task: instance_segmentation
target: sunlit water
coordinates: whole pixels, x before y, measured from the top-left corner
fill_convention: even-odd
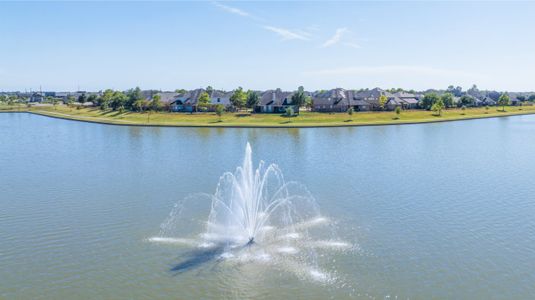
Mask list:
[[[120,127],[67,121],[25,114],[0,114],[0,298],[4,299],[170,299],[268,298],[319,299],[418,299],[441,298],[470,299],[530,299],[535,293],[535,158],[535,116],[527,116],[436,124],[355,128],[293,129],[200,129]],[[289,194],[305,200],[294,207],[307,213],[294,219],[291,214],[275,213],[273,220],[264,213],[273,197],[260,197],[258,213],[246,213],[232,221],[227,214],[213,214],[214,196],[227,206],[234,187],[251,187],[264,178],[282,178],[263,195],[275,195],[275,187],[290,186]],[[251,188],[241,200],[255,198],[259,189]],[[251,159],[243,158],[247,141],[251,143]],[[278,165],[271,174],[270,163]],[[246,245],[252,235],[255,243]]]

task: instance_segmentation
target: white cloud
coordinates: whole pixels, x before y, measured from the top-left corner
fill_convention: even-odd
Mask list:
[[[344,28],[337,28],[333,36],[322,44],[321,47],[325,48],[333,46],[338,44],[352,48],[357,49],[361,48],[361,44],[357,43],[350,30],[344,27]]]
[[[213,2],[213,4],[225,11],[229,13],[235,14],[244,17],[251,17],[253,16],[249,13],[240,9],[233,7],[228,6],[217,2]]]
[[[322,45],[322,47],[329,47],[339,43],[342,38],[344,34],[348,33],[350,31],[346,28],[338,28],[335,33],[329,40],[325,41]]]
[[[271,26],[263,26],[263,28],[273,32],[277,34],[282,37],[283,40],[309,40],[311,36],[307,33],[299,30],[291,30],[283,28]]]
[[[335,76],[355,76],[378,75],[400,75],[425,76],[446,77],[450,77],[481,78],[481,75],[458,70],[445,69],[425,66],[411,65],[387,65],[383,66],[369,66],[347,67],[318,70],[304,72],[303,74],[308,75]]]

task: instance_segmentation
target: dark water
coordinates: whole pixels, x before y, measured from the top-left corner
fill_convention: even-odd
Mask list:
[[[0,299],[117,299],[268,298],[323,299],[327,298],[424,299],[526,299],[535,296],[535,115],[435,124],[350,128],[296,129],[214,129],[122,127],[66,121],[27,114],[1,113],[0,118]],[[178,275],[169,270],[179,261],[177,246],[150,243],[145,240],[158,233],[160,223],[168,215],[176,201],[196,192],[213,192],[220,175],[240,164],[247,140],[252,144],[254,159],[277,163],[287,179],[304,183],[316,198],[324,214],[337,221],[338,235],[355,245],[354,251],[334,254],[322,263],[335,272],[340,280],[335,283],[320,283],[299,279],[284,270],[244,265],[239,268],[197,269]]]

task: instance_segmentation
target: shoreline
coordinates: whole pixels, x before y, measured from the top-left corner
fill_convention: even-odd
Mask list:
[[[535,114],[535,110],[527,111],[504,112],[503,115],[483,115],[440,119],[432,120],[428,119],[418,120],[409,120],[405,121],[401,119],[394,120],[387,122],[379,122],[359,123],[356,121],[355,123],[347,122],[347,124],[332,123],[318,124],[288,123],[288,125],[278,124],[224,124],[216,122],[212,124],[187,124],[181,123],[175,124],[171,124],[153,123],[155,124],[133,122],[125,120],[121,121],[109,120],[88,116],[81,116],[58,113],[53,111],[33,110],[28,110],[25,108],[21,110],[0,110],[0,113],[27,113],[47,117],[66,120],[107,125],[142,127],[165,127],[188,128],[262,128],[267,129],[271,128],[276,129],[303,128],[330,128],[353,127],[383,126],[398,125],[413,125],[431,123],[436,123],[460,121],[465,121],[481,119],[510,117],[512,116],[531,115]]]

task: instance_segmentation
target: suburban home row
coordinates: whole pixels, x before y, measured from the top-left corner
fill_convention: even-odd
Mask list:
[[[424,96],[424,93],[412,93],[401,91],[393,93],[379,88],[359,90],[347,90],[340,88],[311,92],[304,92],[312,101],[310,109],[317,112],[346,112],[350,107],[357,111],[393,110],[397,107],[404,109],[416,109]],[[212,112],[219,103],[229,110],[234,109],[230,100],[233,92],[218,90],[207,90],[201,88],[181,93],[175,92],[161,92],[153,90],[142,91],[143,97],[150,101],[156,94],[160,95],[160,101],[173,112],[193,112],[198,111],[198,100],[202,92],[207,92],[210,98],[210,104],[207,109]],[[295,92],[282,91],[281,89],[263,91],[253,91],[259,95],[258,105],[253,108],[256,113],[284,113],[289,106],[297,113],[300,108],[292,103],[292,97]],[[82,95],[88,96],[93,94],[100,97],[101,92],[89,92],[80,91],[76,92],[47,92],[17,93],[19,97],[26,98],[30,102],[44,102],[48,96],[65,101],[70,97],[77,99]],[[473,94],[467,93],[463,96],[471,97],[470,106],[493,106],[497,104],[496,100],[489,97],[487,93]],[[511,105],[517,105],[522,102],[516,97],[522,96],[525,98],[527,93],[509,93]],[[380,104],[380,99],[383,96],[387,98],[383,108]],[[462,97],[453,97],[454,104],[459,103]],[[442,91],[436,91],[439,95]]]
[[[422,95],[418,95],[404,92],[390,93],[379,88],[361,91],[345,90],[341,88],[316,92],[315,93],[305,92],[306,96],[310,96],[312,100],[311,110],[321,112],[345,112],[351,107],[356,111],[370,111],[380,109],[379,98],[384,95],[388,98],[384,109],[393,110],[397,107],[408,109],[412,109],[417,108],[419,99]],[[259,95],[259,103],[253,110],[258,113],[283,113],[289,106],[297,112],[299,108],[292,103],[292,96],[294,92],[283,91],[279,89],[257,92]],[[172,111],[179,112],[189,112],[196,111],[197,107],[197,100],[204,89],[196,89],[182,94],[169,92],[160,93],[162,102],[169,104]],[[212,105],[222,104],[227,107],[231,106],[230,99],[233,93],[216,90],[214,90],[209,93]]]

